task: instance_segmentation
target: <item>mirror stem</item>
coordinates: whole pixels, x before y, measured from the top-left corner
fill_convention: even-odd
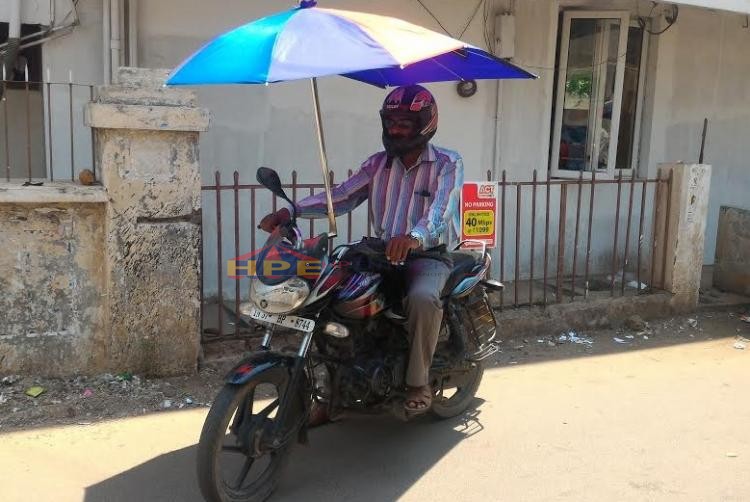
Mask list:
[[[328,237],[335,237],[337,233],[335,215],[333,207],[331,187],[329,170],[327,160],[322,126],[322,122],[318,95],[317,82],[316,78],[312,78],[311,82],[313,99],[315,111],[315,116],[321,165],[324,181],[328,214],[329,230]]]

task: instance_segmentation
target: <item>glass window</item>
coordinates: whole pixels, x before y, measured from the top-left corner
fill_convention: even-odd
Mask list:
[[[615,169],[630,169],[632,165],[637,120],[641,57],[643,36],[641,28],[629,26],[628,12],[575,12],[564,13],[560,50],[558,79],[551,169],[554,176],[593,171],[614,175]]]

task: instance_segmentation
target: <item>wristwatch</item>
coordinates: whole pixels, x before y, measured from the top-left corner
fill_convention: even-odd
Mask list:
[[[412,231],[408,233],[408,235],[417,241],[420,247],[424,247],[424,242],[422,237],[418,232]]]

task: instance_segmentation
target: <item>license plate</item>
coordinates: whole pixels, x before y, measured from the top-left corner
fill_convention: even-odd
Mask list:
[[[257,320],[305,332],[312,332],[315,326],[315,321],[297,316],[281,314],[271,314],[263,311],[257,308],[253,308],[250,313],[250,317]]]

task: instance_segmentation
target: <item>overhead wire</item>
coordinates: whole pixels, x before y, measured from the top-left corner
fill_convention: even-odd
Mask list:
[[[486,0],[479,0],[476,5],[473,11],[460,34],[456,38],[461,39],[461,38],[472,23],[478,12],[483,3],[486,3]]]
[[[479,10],[483,3],[486,5],[486,0],[478,0],[478,1],[471,14],[465,24],[463,28],[458,36],[453,35],[441,22],[437,16],[432,12],[422,0],[416,0],[421,6],[433,19],[449,37],[460,39],[464,35],[475,18]]]
[[[489,1],[485,1],[483,11],[483,33],[485,45],[490,53],[494,54],[495,50],[494,43],[494,35],[493,31],[490,26],[489,22],[489,18],[491,14],[491,6]]]
[[[437,16],[421,1],[423,0],[416,0],[428,14],[432,17],[448,36],[452,36],[445,26],[441,23]]]
[[[640,16],[639,7],[638,3],[636,3],[636,18],[639,26],[643,31],[652,35],[661,35],[671,28],[677,21],[679,14],[679,8],[676,4],[671,6],[673,15],[668,17],[665,13],[665,19],[668,23],[666,27],[659,31],[652,31],[647,26],[647,19],[652,19],[654,10],[658,6],[657,2],[652,2],[652,6],[648,16],[644,17]]]

